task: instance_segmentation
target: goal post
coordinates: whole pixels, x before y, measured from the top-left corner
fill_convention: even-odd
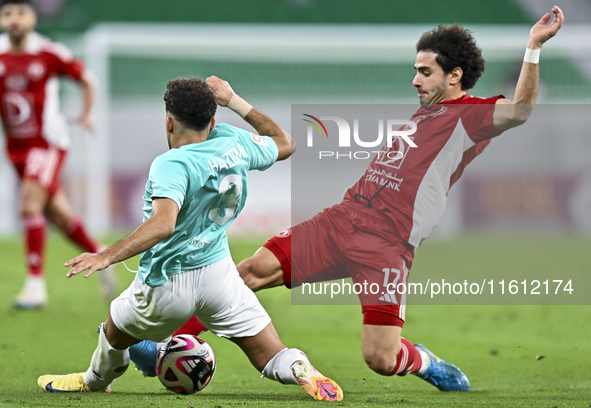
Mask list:
[[[96,135],[78,140],[74,154],[84,157],[71,165],[65,181],[78,177],[75,196],[81,199],[75,204],[93,232],[105,232],[137,225],[143,185],[151,159],[165,150],[162,97],[167,80],[175,77],[193,75],[203,77],[214,74],[229,80],[235,90],[289,129],[291,103],[417,103],[416,92],[412,85],[415,44],[422,33],[435,27],[428,25],[325,25],[303,24],[185,24],[101,23],[86,32],[80,42],[80,55],[97,78],[98,85],[95,109]],[[591,26],[571,26],[564,26],[558,35],[545,45],[541,55],[541,80],[538,103],[589,103],[591,99],[591,43],[581,40],[591,36]],[[498,25],[468,25],[487,61],[485,73],[471,93],[478,95],[504,94],[511,99],[531,26]],[[235,223],[244,228],[275,230],[289,223],[289,164],[280,163],[270,171],[252,176],[253,191],[243,217]],[[243,121],[220,108],[218,119],[244,127]],[[11,231],[17,225],[6,215],[0,215],[0,230]],[[14,209],[14,194],[2,194],[0,208]],[[268,191],[274,191],[278,199],[267,200]],[[127,207],[126,201],[133,201],[134,211]],[[0,171],[7,172],[6,165]]]

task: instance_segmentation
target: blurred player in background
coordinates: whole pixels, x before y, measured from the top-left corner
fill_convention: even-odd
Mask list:
[[[267,170],[277,160],[287,159],[295,148],[290,135],[269,118],[235,95],[228,83],[216,77],[209,77],[206,82],[196,78],[171,80],[164,97],[166,108],[166,132],[170,150],[156,158],[152,163],[144,197],[144,222],[126,238],[97,254],[83,254],[65,264],[72,267],[68,277],[88,269],[87,278],[95,271],[141,253],[139,271],[129,288],[112,302],[109,318],[99,331],[99,343],[86,373],[41,376],[37,382],[41,389],[48,392],[107,391],[111,383],[124,373],[129,364],[129,347],[143,339],[164,340],[193,315],[199,316],[207,327],[218,336],[230,339],[242,349],[253,365],[265,377],[283,384],[299,385],[316,400],[339,401],[343,398],[341,389],[335,382],[319,373],[300,350],[286,348],[281,341],[268,315],[252,291],[244,284],[231,258],[225,230],[239,214],[247,199],[249,170]],[[216,125],[216,104],[229,107],[246,120],[262,136],[225,124]]]
[[[489,144],[491,139],[506,130],[524,123],[530,116],[537,97],[540,48],[561,28],[564,18],[562,11],[556,5],[552,10],[556,18],[548,25],[552,15],[546,14],[531,30],[524,60],[512,102],[499,95],[486,99],[469,96],[466,91],[474,86],[484,70],[484,60],[470,33],[459,25],[443,26],[422,35],[418,43],[413,84],[417,89],[421,107],[411,118],[418,126],[412,138],[419,148],[408,149],[403,158],[385,161],[386,153],[399,151],[403,142],[399,139],[389,148],[385,146],[356,184],[348,190],[342,202],[272,238],[250,258],[240,263],[238,268],[246,284],[254,291],[284,285],[291,288],[302,284],[351,277],[355,283],[376,284],[383,288],[394,281],[406,284],[415,252],[436,226],[443,214],[449,189],[461,175],[465,167]],[[401,336],[405,315],[405,305],[399,292],[383,298],[381,292],[375,294],[361,292],[360,297],[363,312],[362,353],[367,365],[376,373],[388,376],[414,374],[443,391],[471,391],[467,377],[456,367],[440,359],[422,345],[415,345]],[[144,341],[131,349],[132,360],[145,375],[154,376],[157,345]],[[206,328],[194,317],[175,333],[197,334]],[[375,176],[391,171],[401,180],[397,188]]]
[[[4,132],[7,138],[8,156],[20,178],[20,209],[24,231],[28,275],[24,287],[15,300],[16,308],[35,308],[44,306],[48,300],[44,277],[44,262],[46,235],[46,219],[56,226],[74,243],[90,252],[99,252],[101,245],[87,233],[81,221],[72,211],[60,182],[60,174],[64,165],[69,144],[67,122],[59,110],[58,76],[67,76],[78,82],[83,90],[83,112],[78,120],[79,124],[89,131],[93,130],[91,111],[95,90],[94,82],[81,61],[74,59],[71,52],[61,44],[55,43],[33,31],[37,21],[36,14],[29,0],[2,0],[0,4],[0,24],[4,32],[0,37],[0,109]],[[101,272],[103,296],[109,298],[114,294],[116,283],[113,269]]]

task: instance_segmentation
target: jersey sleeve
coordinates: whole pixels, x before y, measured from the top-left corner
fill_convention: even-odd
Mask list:
[[[497,100],[505,97],[502,95],[498,95],[490,98],[467,98],[463,103],[464,110],[461,115],[461,118],[468,135],[473,142],[478,143],[495,137],[503,133],[493,123],[493,115]]]
[[[260,136],[242,129],[235,128],[238,137],[240,145],[244,148],[248,156],[249,170],[258,170],[263,171],[271,167],[277,159],[279,152],[276,144],[272,138],[267,136]]]
[[[51,43],[51,48],[47,50],[54,56],[56,73],[61,76],[67,76],[77,81],[81,80],[85,71],[85,64],[80,60],[76,59],[68,48],[62,44],[58,43]]]
[[[152,190],[152,199],[159,198],[165,198],[172,199],[177,205],[180,211],[187,195],[189,180],[189,175],[188,170],[184,162],[179,158],[168,155],[164,155],[156,158],[152,164],[149,174],[149,180]]]

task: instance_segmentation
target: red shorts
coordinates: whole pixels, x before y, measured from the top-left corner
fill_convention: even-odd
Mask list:
[[[405,318],[405,297],[393,289],[400,284],[406,286],[415,250],[395,233],[388,218],[360,203],[348,201],[327,209],[308,220],[278,234],[263,245],[276,256],[282,265],[285,285],[290,288],[304,284],[351,277],[354,283],[373,290],[363,289],[359,295],[364,316],[364,324],[402,326]]]
[[[52,196],[61,189],[60,176],[66,157],[66,151],[53,147],[34,147],[18,153],[12,152],[8,153],[9,157],[22,181],[26,179],[35,180],[48,191],[49,195]]]

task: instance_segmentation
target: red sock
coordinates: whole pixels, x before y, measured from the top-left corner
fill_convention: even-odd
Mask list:
[[[397,363],[391,375],[395,375],[404,376],[411,373],[417,372],[421,368],[422,364],[422,359],[419,351],[415,348],[413,344],[404,338],[401,338],[401,348],[400,352],[398,356]]]
[[[29,275],[38,276],[42,276],[43,274],[44,252],[45,242],[46,220],[42,214],[36,214],[38,215],[25,216],[22,220],[24,227],[26,254],[26,259]]]
[[[75,243],[88,252],[95,253],[99,251],[99,244],[91,238],[85,229],[81,221],[77,218],[73,218],[70,222],[66,231],[64,231],[66,235],[71,241]]]
[[[188,334],[197,336],[203,332],[209,330],[204,326],[203,326],[196,316],[193,316],[180,328],[172,335]]]

